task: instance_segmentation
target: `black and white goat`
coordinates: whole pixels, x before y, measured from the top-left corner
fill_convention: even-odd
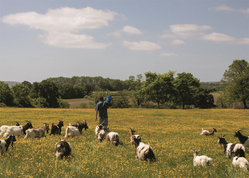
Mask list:
[[[3,137],[7,137],[11,135],[17,136],[25,134],[26,130],[30,128],[33,128],[32,123],[29,121],[27,121],[27,124],[23,126],[11,126],[7,128],[6,129],[4,135],[3,133]]]
[[[198,165],[203,166],[213,166],[211,162],[212,160],[213,159],[205,155],[199,156],[198,157],[198,152],[199,154],[200,150],[191,150],[194,155],[193,161],[193,165],[196,166],[200,166]]]
[[[249,137],[248,136],[244,136],[239,132],[242,130],[237,130],[239,131],[236,131],[234,136],[239,138],[241,144],[245,145],[243,146],[249,148],[249,138],[248,140]]]
[[[214,132],[218,132],[217,131],[214,127],[212,131],[205,130],[204,131],[202,127],[202,133],[201,131],[200,135],[204,135],[209,136],[214,135]]]
[[[105,134],[105,135],[107,142],[109,142],[113,144],[114,146],[118,146],[119,142],[120,144],[119,140],[119,136],[117,132],[112,132],[114,131],[109,130],[109,128],[104,128]]]
[[[106,134],[104,129],[104,125],[101,123],[102,124],[98,124],[95,129],[95,134],[99,141],[102,142],[105,137],[105,133]]]
[[[224,148],[224,153],[227,158],[231,158],[233,160],[234,157],[240,155],[240,157],[245,157],[245,147],[241,144],[239,143],[235,144],[231,143],[227,143],[227,142],[224,137],[226,135],[222,135],[224,136],[218,137],[218,142],[221,146],[222,143]]]
[[[155,162],[156,160],[156,159],[151,146],[148,144],[144,144],[141,140],[140,136],[131,135],[131,142],[135,147],[135,154],[136,158],[138,158],[140,160],[145,161],[150,160],[151,162]]]
[[[6,140],[0,140],[0,146],[1,154],[4,154],[2,153],[7,152],[8,149],[10,145],[13,147],[13,145],[16,140],[15,136],[14,135],[10,135]]]
[[[51,130],[49,135],[53,134],[57,134],[61,135],[61,128],[64,126],[63,121],[59,121],[59,124],[58,125],[54,125],[54,123],[52,123]]]
[[[69,142],[65,140],[62,140],[58,142],[55,144],[55,150],[54,152],[57,158],[63,158],[65,156],[69,156],[71,153],[71,146]]]
[[[140,141],[138,142],[141,142],[141,138],[140,135],[136,134],[135,136],[136,129],[135,131],[133,127],[133,129],[130,128],[130,132],[131,136],[130,139],[130,143],[135,146],[134,143],[134,137]]]
[[[74,125],[70,125],[66,128],[65,135],[65,139],[70,136],[72,137],[75,136],[82,134],[82,129],[85,128],[85,130],[89,128],[88,127],[86,121],[83,122],[85,123],[78,122],[78,123]]]

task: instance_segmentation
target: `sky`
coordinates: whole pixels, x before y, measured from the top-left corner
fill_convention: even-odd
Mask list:
[[[224,73],[235,59],[242,59],[249,60],[249,0],[244,0],[0,0],[0,81],[32,82],[39,82],[50,77],[97,76],[114,79],[127,80],[131,76],[136,76],[150,71],[162,74],[171,71],[175,71],[176,75],[183,72],[190,73],[202,82],[220,81]]]

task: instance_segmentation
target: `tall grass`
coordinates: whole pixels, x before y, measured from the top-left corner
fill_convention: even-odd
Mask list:
[[[217,141],[219,136],[226,134],[226,138],[228,142],[238,143],[238,139],[233,136],[236,130],[241,129],[242,134],[249,135],[249,110],[232,110],[228,109],[220,110],[216,109],[212,110],[169,110],[147,109],[109,109],[109,125],[110,129],[119,133],[121,142],[121,146],[115,147],[105,141],[100,144],[94,134],[94,129],[98,122],[95,119],[95,113],[94,109],[30,109],[8,108],[0,108],[0,125],[14,125],[16,121],[24,126],[26,120],[30,120],[35,128],[42,126],[44,122],[51,124],[63,120],[65,125],[62,129],[62,135],[47,136],[44,138],[23,140],[23,136],[18,137],[14,147],[10,147],[7,153],[1,156],[0,167],[0,177],[241,177],[249,177],[249,173],[232,166],[231,160],[225,157],[223,152],[223,148],[218,145]],[[89,129],[79,136],[68,139],[72,146],[72,156],[59,160],[55,159],[54,150],[55,143],[64,138],[65,130],[66,126],[83,120],[87,121]],[[130,127],[135,129],[141,135],[143,143],[150,143],[156,156],[157,162],[153,163],[144,162],[137,160],[134,156],[135,149],[130,143],[130,136],[128,131]],[[190,149],[200,149],[201,153],[213,158],[214,167],[193,167],[193,156]],[[214,126],[217,130],[216,134],[210,137],[200,136],[201,128],[211,130]],[[246,151],[246,158],[249,153],[249,151]]]

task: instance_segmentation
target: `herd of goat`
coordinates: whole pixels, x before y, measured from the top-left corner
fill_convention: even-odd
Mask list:
[[[23,139],[32,138],[38,138],[45,137],[46,131],[49,135],[56,134],[61,135],[61,128],[64,126],[63,121],[59,121],[59,124],[57,125],[52,124],[51,131],[48,124],[45,122],[43,127],[33,128],[31,121],[27,121],[26,125],[22,126],[17,122],[15,126],[10,126],[4,125],[0,127],[0,137],[9,137],[5,140],[0,140],[0,144],[1,154],[7,151],[11,144],[13,148],[13,144],[16,140],[15,136],[25,135]],[[70,155],[72,147],[68,141],[66,141],[67,138],[77,136],[81,134],[83,129],[88,129],[86,121],[82,122],[78,122],[73,125],[69,124],[65,131],[65,136],[64,140],[61,140],[55,144],[55,150],[54,152],[57,158],[62,158],[62,157]],[[133,135],[136,131],[133,129],[130,130],[131,136],[131,143],[135,148],[135,154],[137,158],[141,160],[145,160],[156,161],[155,156],[152,149],[150,145],[142,143],[140,135]],[[119,136],[117,132],[113,132],[108,128],[104,127],[103,123],[96,125],[95,134],[98,140],[101,142],[105,139],[109,142],[115,146],[119,146]],[[49,132],[50,129],[50,133]]]
[[[43,127],[35,128],[34,129],[30,121],[25,121],[27,122],[23,127],[17,122],[15,126],[10,126],[4,125],[0,127],[0,137],[7,137],[7,140],[0,140],[0,146],[1,154],[7,151],[11,144],[13,148],[13,144],[16,140],[15,136],[25,135],[24,139],[31,138],[38,138],[45,137],[46,131],[49,135],[56,134],[61,134],[61,128],[64,126],[63,121],[59,121],[59,124],[57,125],[52,124],[51,130],[46,122]],[[238,138],[240,142],[235,144],[231,143],[227,143],[225,139],[225,135],[218,137],[218,143],[223,146],[225,156],[231,159],[234,166],[237,166],[246,170],[249,164],[245,157],[245,148],[249,146],[249,137],[241,135],[240,130],[236,131],[234,136]],[[54,152],[57,158],[62,158],[62,157],[70,155],[72,147],[68,141],[66,141],[67,138],[77,136],[82,134],[82,130],[88,128],[86,121],[82,122],[78,122],[73,125],[69,124],[65,131],[65,136],[64,140],[62,140],[55,144],[55,150]],[[155,162],[156,160],[152,147],[148,144],[144,144],[141,140],[141,135],[135,134],[135,130],[130,128],[130,142],[135,148],[135,155],[139,160],[146,161]],[[95,130],[95,134],[98,140],[101,142],[105,139],[113,145],[117,147],[120,143],[118,133],[112,131],[104,126],[102,122],[96,126]],[[212,166],[212,158],[205,155],[198,156],[199,150],[192,150],[194,155],[193,164],[195,166],[201,165],[202,166]],[[212,131],[204,130],[202,129],[201,135],[211,136],[217,131],[214,127]]]
[[[225,137],[225,135],[218,137],[218,141],[219,145],[223,145],[224,151],[224,153],[226,157],[231,159],[233,165],[242,168],[247,171],[248,169],[249,163],[245,157],[245,148],[248,147],[249,147],[249,137],[244,136],[239,132],[242,130],[237,130],[239,131],[236,131],[234,136],[239,138],[240,143],[227,143],[227,142],[224,137]],[[200,165],[205,166],[213,166],[211,162],[212,160],[213,159],[205,155],[199,156],[198,157],[198,152],[199,154],[200,150],[192,150],[193,154],[194,154],[193,165],[196,166]],[[204,135],[209,136],[214,135],[214,132],[218,132],[217,131],[214,127],[212,131],[205,130],[204,131],[202,127],[202,133],[201,131],[200,135]]]

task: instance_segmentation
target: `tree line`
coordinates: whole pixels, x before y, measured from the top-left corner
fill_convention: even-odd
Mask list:
[[[140,74],[136,76],[130,76],[128,80],[123,81],[118,79],[114,79],[98,77],[75,76],[71,78],[61,77],[53,78],[49,78],[40,82],[34,82],[32,85],[28,80],[10,87],[5,82],[0,82],[0,106],[34,107],[44,107],[48,108],[69,107],[69,104],[64,99],[79,98],[89,97],[93,99],[97,102],[96,98],[99,93],[106,95],[115,95],[115,107],[139,107],[152,104],[155,106],[155,104],[158,108],[167,106],[169,108],[186,108],[186,106],[192,106],[200,108],[210,108],[215,107],[213,95],[211,93],[217,90],[215,87],[222,90],[222,95],[219,99],[219,101],[225,108],[227,103],[228,104],[235,101],[242,102],[245,108],[247,108],[249,97],[249,71],[248,62],[244,60],[235,60],[224,73],[221,83],[217,83],[213,85],[208,85],[202,83],[190,73],[176,73],[172,71],[163,74],[147,72],[144,75]]]

